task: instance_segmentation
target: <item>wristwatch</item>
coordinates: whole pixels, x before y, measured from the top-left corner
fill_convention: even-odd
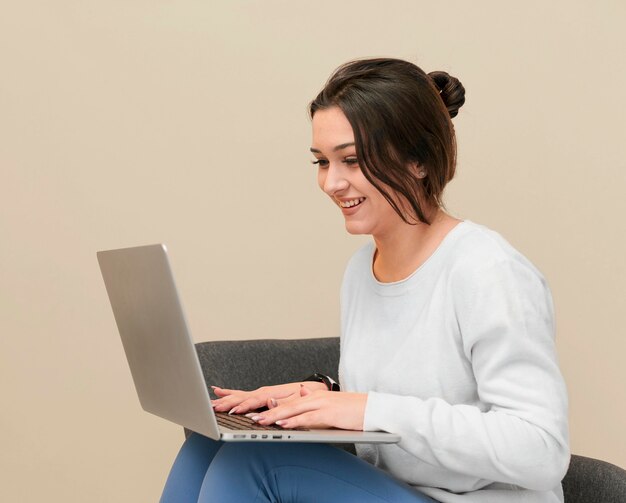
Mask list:
[[[340,391],[340,385],[334,380],[328,376],[318,373],[316,373],[304,379],[303,381],[307,381],[318,382],[324,383],[329,391]]]

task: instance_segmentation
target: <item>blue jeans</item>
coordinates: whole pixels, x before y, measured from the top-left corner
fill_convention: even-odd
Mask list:
[[[218,442],[193,433],[186,441],[178,454],[168,478],[161,499],[161,503],[203,503],[292,502],[305,503],[309,502],[414,503],[433,503],[431,499],[385,472],[347,452],[327,444],[299,443],[288,443]]]

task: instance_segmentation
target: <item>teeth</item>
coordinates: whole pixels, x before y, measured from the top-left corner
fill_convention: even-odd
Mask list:
[[[364,201],[366,197],[363,197],[355,199],[346,202],[338,201],[339,206],[343,208],[348,208],[356,205]]]

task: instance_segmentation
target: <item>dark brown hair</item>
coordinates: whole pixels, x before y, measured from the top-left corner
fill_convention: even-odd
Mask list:
[[[444,72],[426,73],[414,64],[399,59],[379,58],[348,62],[335,70],[322,90],[309,106],[311,119],[318,110],[336,106],[340,108],[352,126],[359,165],[364,175],[381,193],[406,223],[429,223],[422,207],[423,202],[430,207],[442,207],[442,189],[454,177],[456,162],[456,141],[451,118],[456,116],[465,99],[465,91],[459,80]],[[410,206],[409,214],[399,206],[398,201],[388,189],[403,196]],[[425,169],[426,178],[419,178],[411,167],[414,163]]]

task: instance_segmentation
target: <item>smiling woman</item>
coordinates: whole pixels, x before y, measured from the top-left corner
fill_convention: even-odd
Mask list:
[[[550,291],[541,273],[496,232],[446,213],[441,194],[456,170],[456,141],[451,120],[465,101],[465,90],[458,80],[443,72],[426,73],[411,63],[393,58],[352,61],[337,69],[310,107],[313,135],[311,149],[320,187],[343,214],[348,233],[372,235],[372,241],[356,252],[347,265],[341,292],[342,325],[338,392],[325,377],[247,391],[215,388],[214,410],[247,415],[259,425],[287,428],[335,428],[396,433],[402,438],[397,445],[356,444],[357,457],[327,445],[292,445],[224,444],[193,434],[181,449],[163,492],[162,502],[262,501],[303,502],[428,502],[563,502],[561,482],[569,461],[566,389],[558,366],[554,343],[554,318]]]
[[[378,189],[367,179],[359,164],[352,127],[343,112],[337,106],[318,111],[313,118],[313,146],[310,150],[316,155],[318,168],[318,182],[321,189],[340,207],[345,218],[347,232],[354,234],[367,234],[378,235],[391,225],[402,221],[400,217]]]
[[[345,116],[350,126],[356,153],[361,161],[363,174],[384,196],[405,222],[418,221],[429,223],[423,209],[424,204],[437,207],[442,205],[441,195],[446,184],[453,178],[456,164],[456,144],[453,125],[450,118],[455,117],[465,101],[465,89],[458,80],[444,72],[433,72],[428,75],[418,67],[408,62],[386,59],[378,59],[354,62],[344,65],[338,69],[310,106],[311,117],[315,118],[317,111],[338,107]],[[409,208],[401,208],[393,192],[402,195]],[[429,167],[430,175],[426,178],[425,166]],[[368,78],[359,78],[366,73]],[[316,131],[314,119],[314,135]]]

